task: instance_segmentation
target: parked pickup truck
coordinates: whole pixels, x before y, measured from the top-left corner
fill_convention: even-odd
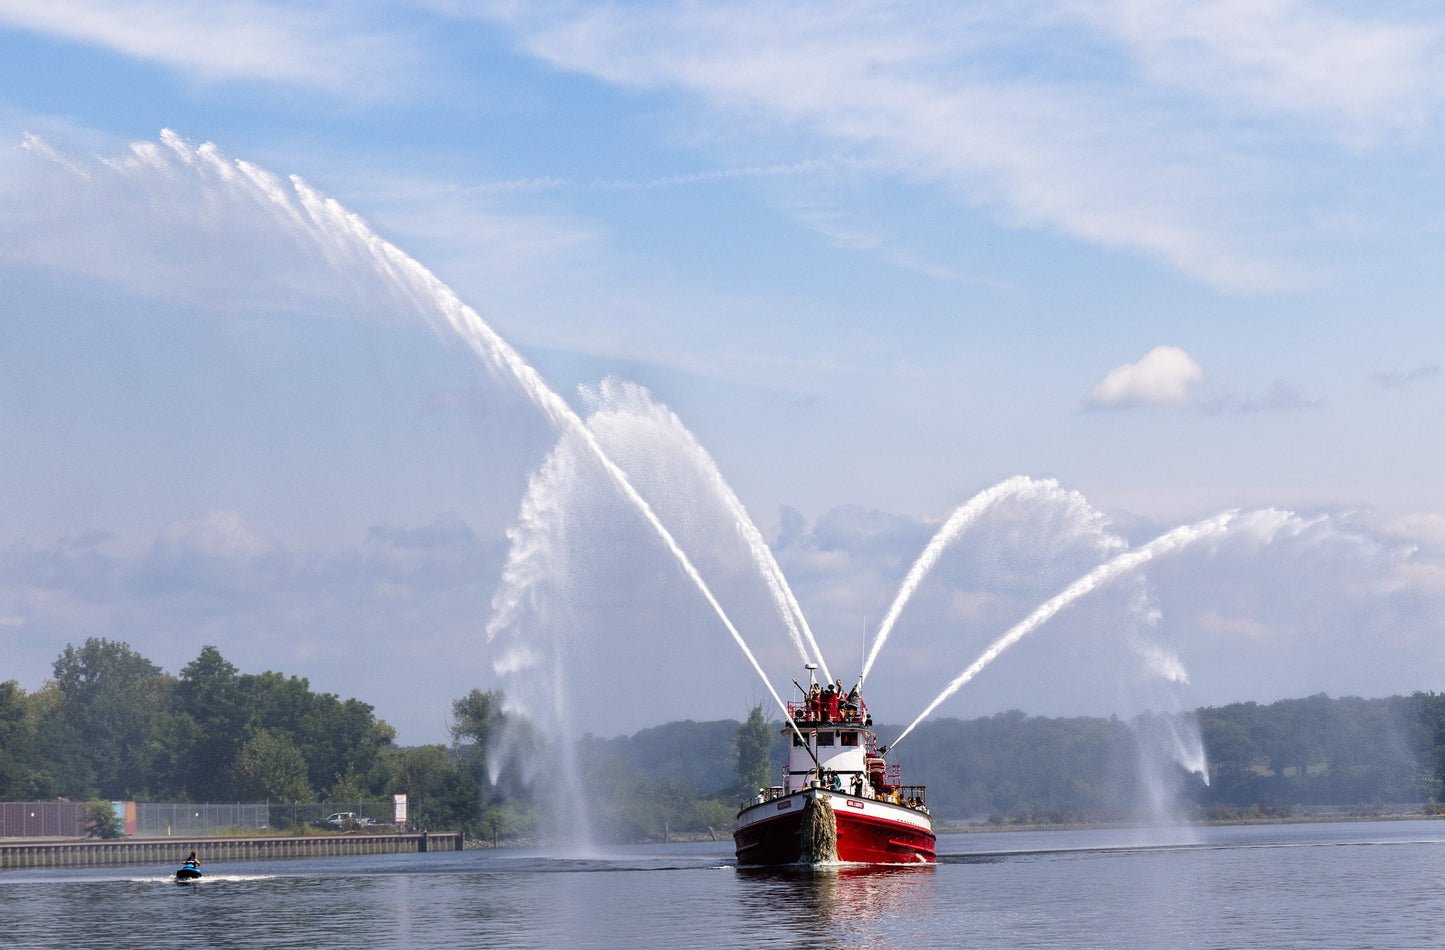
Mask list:
[[[339,829],[357,827],[372,827],[376,825],[375,819],[363,818],[352,812],[345,813],[335,813],[325,818],[325,823],[331,827]]]

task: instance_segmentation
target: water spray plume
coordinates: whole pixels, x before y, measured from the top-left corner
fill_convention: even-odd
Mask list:
[[[935,535],[909,571],[878,629],[859,676],[858,683],[860,688],[866,679],[901,613],[921,583],[934,567],[944,552],[973,524],[994,505],[1009,499],[1030,500],[1041,497],[1051,497],[1074,502],[1087,508],[1087,504],[1079,493],[1061,490],[1056,480],[1038,480],[1025,476],[1014,476],[979,493],[955,510]]]
[[[578,415],[546,383],[541,376],[458,295],[425,267],[372,230],[363,219],[293,175],[288,190],[280,180],[254,166],[229,161],[209,142],[195,149],[173,131],[164,130],[160,142],[133,145],[131,159],[111,167],[144,168],[171,175],[176,169],[168,154],[227,193],[267,209],[284,227],[314,242],[333,266],[341,270],[360,263],[368,266],[435,328],[448,330],[462,340],[493,373],[515,382],[556,429],[579,440],[599,463],[613,485],[637,509],[726,628],[785,715],[786,707],[748,646],[682,548],[618,466],[606,454]]]
[[[894,741],[894,748],[921,722],[1011,646],[1050,619],[1065,607],[1116,577],[1134,569],[1160,555],[1174,551],[1199,541],[1224,536],[1238,516],[1238,511],[1229,511],[1195,524],[1174,529],[1142,547],[1121,554],[1075,581],[1063,591],[1040,606],[1022,621],[996,640],[968,667],[953,680]]]
[[[425,314],[430,303],[444,319],[447,325],[490,366],[507,371],[557,428],[581,441],[625,498],[639,511],[719,618],[784,714],[787,708],[754,655],[682,547],[630,481],[624,471],[611,460],[582,420],[545,382],[540,375],[447,286],[421,264],[375,234],[357,215],[346,211],[334,200],[324,199],[294,176],[297,191],[314,220],[328,233],[336,227],[372,253],[379,273],[415,291],[419,310]]]
[[[645,425],[665,430],[701,476],[706,486],[723,507],[767,586],[776,608],[802,661],[818,663],[828,681],[832,679],[827,663],[800,606],[772,552],[738,497],[726,481],[712,456],[672,411],[654,401],[645,388],[637,384],[609,377],[587,394],[599,407],[588,418],[588,427],[609,429],[619,425]]]

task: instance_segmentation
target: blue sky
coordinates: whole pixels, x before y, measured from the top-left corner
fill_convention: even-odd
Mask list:
[[[739,716],[766,694],[729,635],[649,531],[582,467],[538,482],[560,432],[519,388],[438,321],[435,303],[357,248],[371,234],[428,268],[604,435],[669,519],[776,683],[786,685],[799,661],[708,488],[695,454],[704,448],[768,542],[840,677],[854,676],[864,631],[879,623],[908,567],[957,505],[1014,474],[1058,481],[1060,494],[998,507],[958,539],[911,603],[869,683],[885,720],[908,719],[997,636],[1119,548],[1228,509],[1279,509],[1299,516],[1166,557],[1059,614],[938,711],[945,716],[1018,709],[1054,715],[1331,692],[1370,695],[1439,688],[1445,675],[1445,485],[1442,481],[1442,44],[1445,22],[1431,6],[1287,2],[766,3],[129,3],[0,1],[0,482],[0,676],[37,689],[63,645],[97,635],[125,640],[174,672],[210,642],[244,669],[277,668],[370,703],[412,743],[442,737],[449,701],[472,687],[535,688],[496,667],[521,644],[547,644],[598,678],[650,674],[656,693],[620,698],[588,728],[609,733],[670,719]],[[519,554],[507,530],[542,547],[553,570],[515,629],[487,639]],[[366,222],[343,237],[296,219],[309,188]],[[539,497],[555,523],[520,526]]]

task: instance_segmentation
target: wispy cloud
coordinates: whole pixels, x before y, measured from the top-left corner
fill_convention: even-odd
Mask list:
[[[651,5],[495,4],[489,14],[516,32],[523,47],[550,63],[633,89],[685,91],[707,104],[715,137],[727,126],[756,145],[769,126],[856,152],[897,180],[939,185],[963,203],[991,209],[1013,224],[1059,229],[1085,241],[1155,256],[1204,281],[1228,287],[1276,286],[1302,278],[1278,243],[1292,231],[1292,181],[1280,171],[1281,149],[1297,164],[1301,139],[1317,142],[1311,161],[1318,169],[1339,158],[1339,145],[1355,148],[1400,129],[1419,129],[1439,108],[1438,25],[1348,15],[1282,0],[1266,3],[1074,3],[1065,0],[1007,5],[812,3],[655,4]],[[1261,129],[1261,113],[1285,122]]]
[[[1227,394],[1214,397],[1204,402],[1201,408],[1208,413],[1251,413],[1316,409],[1324,405],[1321,399],[1308,397],[1298,384],[1284,380],[1275,380],[1262,396],[1246,396]]]
[[[1426,364],[1407,371],[1399,370],[1372,373],[1369,377],[1370,381],[1378,386],[1389,389],[1396,389],[1406,387],[1421,380],[1434,378],[1441,375],[1441,367],[1437,364]]]
[[[248,80],[284,84],[293,83],[351,96],[375,96],[396,85],[401,66],[412,58],[409,45],[399,31],[388,34],[365,27],[367,4],[316,3],[303,5],[247,0],[0,0],[0,24],[108,49],[139,59],[159,63],[204,81]]]
[[[720,179],[849,176],[874,188],[920,185],[937,191],[942,201],[987,213],[1009,225],[1056,231],[1095,245],[1146,255],[1211,285],[1239,289],[1279,288],[1314,279],[1309,249],[1330,236],[1321,222],[1358,220],[1379,196],[1330,184],[1355,180],[1438,138],[1444,91],[1441,20],[1422,7],[1361,12],[1287,0],[1098,0],[1032,0],[1011,4],[800,2],[596,4],[573,1],[468,5],[439,0],[416,6],[382,2],[297,6],[262,0],[120,0],[0,0],[0,24],[114,50],[207,81],[248,80],[321,89],[351,102],[392,94],[406,81],[434,82],[458,66],[454,51],[425,43],[426,30],[449,20],[485,21],[551,66],[588,75],[626,89],[684,96],[686,107],[671,112],[687,140],[727,156],[722,171],[581,183],[581,187],[654,188]],[[949,268],[919,265],[881,240],[870,250],[946,278]],[[513,183],[522,190],[574,185],[542,176]]]
[[[1441,39],[1437,24],[1390,21],[1388,7],[1354,16],[1326,5],[1280,0],[1115,0],[1087,8],[1098,24],[1121,39],[1154,81],[1178,88],[1231,110],[1297,117],[1317,124],[1330,135],[1363,144],[1389,132],[1416,129],[1440,101],[1431,90]]]

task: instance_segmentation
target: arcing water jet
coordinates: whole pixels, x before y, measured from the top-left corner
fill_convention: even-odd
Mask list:
[[[679,461],[697,473],[706,488],[723,507],[732,526],[744,543],[764,580],[775,605],[803,662],[816,662],[823,671],[825,680],[832,681],[831,673],[807,621],[772,552],[739,499],[723,477],[714,459],[674,413],[653,400],[644,387],[609,377],[587,395],[595,407],[586,424],[613,450],[608,453],[615,458],[626,454],[615,451],[616,442],[630,435],[642,438],[654,452],[642,464],[659,462],[655,457],[656,446],[664,442],[682,457]]]
[[[945,688],[893,742],[894,748],[923,720],[1011,646],[1054,616],[1065,607],[1121,574],[1134,569],[1160,555],[1174,551],[1199,541],[1223,536],[1238,516],[1238,511],[1229,511],[1204,521],[1174,529],[1140,548],[1121,554],[1078,579],[1057,595],[1038,607],[1026,618],[992,643],[978,658],[952,681]]]
[[[1009,499],[1029,500],[1042,497],[1081,507],[1094,523],[1102,519],[1078,492],[1062,490],[1055,480],[1037,480],[1024,476],[1014,476],[979,493],[952,513],[908,572],[879,628],[862,668],[858,682],[861,688],[900,614],[922,581],[934,567],[944,552],[973,524],[994,505]]]
[[[333,199],[327,198],[296,176],[291,176],[289,189],[277,177],[249,163],[228,161],[210,142],[195,149],[169,129],[161,135],[163,148],[151,142],[133,147],[133,166],[173,175],[179,163],[208,183],[239,199],[266,209],[289,233],[314,243],[336,268],[366,265],[434,327],[454,333],[495,374],[516,384],[557,430],[584,446],[619,492],[636,508],[710,606],[748,660],[781,711],[787,708],[744,640],[683,549],[622,471],[608,456],[578,415],[545,382],[539,374],[449,287],[417,261],[378,235],[358,216]]]
[[[380,298],[404,300],[435,328],[460,338],[494,374],[521,389],[567,443],[602,466],[607,481],[640,513],[724,625],[781,710],[786,708],[754,655],[683,548],[596,436],[523,359],[430,271],[373,232],[361,219],[294,176],[288,182],[248,163],[228,160],[210,143],[194,149],[168,130],[160,142],[136,146],[130,158],[106,164],[126,186],[160,178],[196,182],[195,194],[212,199],[218,194],[247,207],[262,209],[310,254],[314,248],[338,269],[359,273],[362,266],[385,282]],[[1085,576],[999,639],[905,730],[901,739],[1004,650],[1081,596],[1160,553],[1228,530],[1228,515],[1167,534],[1139,550],[1124,554]],[[1009,497],[1069,496],[1054,483],[1016,477],[989,489],[956,510],[910,571],[877,634],[858,681],[868,676],[903,609],[946,549],[991,506]],[[708,483],[733,514],[739,534],[747,542],[802,658],[823,661],[820,650],[771,552],[706,453],[692,440],[691,445],[709,466]],[[504,623],[513,608],[505,599],[527,584],[527,573],[540,567],[524,545],[513,550],[494,622]],[[27,139],[26,147],[59,165],[79,180],[108,170],[97,165],[91,170],[57,155],[37,139]],[[522,521],[546,518],[545,499],[538,496],[536,509],[523,511]],[[515,654],[498,662],[526,662],[527,658]]]

